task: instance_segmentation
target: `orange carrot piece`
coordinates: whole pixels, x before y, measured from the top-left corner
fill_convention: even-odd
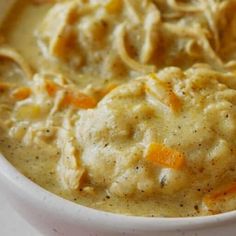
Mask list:
[[[168,168],[179,169],[180,169],[183,167],[185,159],[184,154],[176,150],[165,146],[165,145],[157,143],[151,143],[148,147],[146,155],[146,159],[153,163],[154,164],[164,166]]]
[[[75,95],[71,92],[67,92],[61,104],[62,106],[66,106],[71,105],[77,108],[87,109],[96,107],[97,103],[97,101],[92,97],[80,92]]]
[[[14,99],[19,100],[23,100],[27,98],[31,95],[31,89],[27,87],[20,87],[22,88],[18,88],[13,91],[12,96]]]
[[[96,107],[97,103],[95,99],[94,98],[83,93],[78,93],[78,94],[72,97],[71,104],[75,106],[77,108],[83,108],[85,109],[92,108]]]
[[[65,107],[71,105],[72,103],[73,97],[72,93],[67,91],[61,103],[61,106]]]
[[[231,195],[236,194],[236,182],[234,182],[229,185],[227,185],[227,186],[220,189],[212,192],[206,195],[203,199],[203,201],[207,204],[222,200],[223,199],[226,197],[229,197]]]
[[[170,91],[169,96],[168,103],[172,110],[176,112],[178,112],[180,110],[181,106],[181,102],[179,98],[177,96],[173,91]]]
[[[46,80],[46,86],[45,84],[46,88],[47,92],[48,92],[49,96],[54,96],[58,90],[59,88],[59,86],[55,83],[52,81],[48,80],[47,82]]]

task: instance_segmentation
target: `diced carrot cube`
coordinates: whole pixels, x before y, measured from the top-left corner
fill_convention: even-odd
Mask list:
[[[71,104],[78,108],[83,108],[85,109],[92,108],[96,107],[97,103],[95,99],[92,97],[82,93],[78,93],[77,95],[72,97]]]
[[[67,92],[61,104],[62,106],[66,106],[71,105],[77,108],[87,109],[96,107],[97,103],[97,101],[92,97],[80,92],[76,94],[76,95],[71,92]]]
[[[168,168],[179,169],[183,167],[185,158],[183,154],[183,153],[180,152],[176,150],[165,146],[165,145],[157,143],[151,143],[148,147],[147,149],[146,158],[148,160],[154,164],[163,166]]]
[[[46,86],[45,84],[46,88],[47,91],[50,96],[54,96],[55,95],[59,88],[59,86],[57,84],[52,81],[48,80],[47,82],[46,80]]]
[[[12,97],[17,100],[23,100],[27,98],[31,95],[31,89],[27,87],[22,87],[15,89],[12,93]]]
[[[181,102],[179,98],[177,97],[175,93],[171,91],[169,95],[169,97],[168,101],[169,105],[173,111],[178,112],[181,108]]]

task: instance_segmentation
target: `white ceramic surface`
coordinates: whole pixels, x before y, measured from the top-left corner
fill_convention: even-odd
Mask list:
[[[0,235],[3,236],[44,236],[38,232],[24,220],[21,216],[17,214],[13,208],[9,205],[7,199],[4,198],[2,194],[2,190],[0,188]]]
[[[193,236],[236,236],[236,212],[232,212],[214,216],[193,218],[155,218],[133,217],[111,214],[87,208],[62,199],[46,191],[33,183],[18,172],[4,157],[0,155],[0,186],[1,192],[7,199],[11,206],[15,209],[31,224],[41,231],[44,236],[56,236],[60,235],[69,236],[130,236],[178,236],[182,235]],[[5,15],[6,11],[14,0],[0,0],[0,24],[2,19],[1,15]]]

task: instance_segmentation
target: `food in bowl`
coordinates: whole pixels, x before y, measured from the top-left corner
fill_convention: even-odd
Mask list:
[[[48,190],[60,196],[83,205],[102,210],[129,215],[177,217],[208,215],[234,210],[236,206],[235,134],[236,128],[235,100],[236,92],[235,17],[233,13],[236,8],[235,1],[141,1],[134,0],[82,1],[25,1],[16,4],[3,24],[1,31],[0,60],[0,127],[1,131],[0,150],[13,165],[31,180]]]

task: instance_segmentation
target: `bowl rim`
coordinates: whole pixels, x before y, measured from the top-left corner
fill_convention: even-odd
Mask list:
[[[236,211],[227,212],[216,215],[207,216],[166,218],[158,217],[150,217],[130,216],[102,211],[87,207],[62,198],[44,189],[23,175],[0,153],[0,177],[2,178],[9,184],[20,192],[22,196],[25,196],[51,212],[59,212],[63,207],[63,216],[76,220],[85,224],[93,225],[98,228],[113,229],[117,226],[122,231],[134,229],[156,232],[161,231],[180,231],[201,229],[211,227],[220,226],[223,224],[229,223],[236,220]]]

